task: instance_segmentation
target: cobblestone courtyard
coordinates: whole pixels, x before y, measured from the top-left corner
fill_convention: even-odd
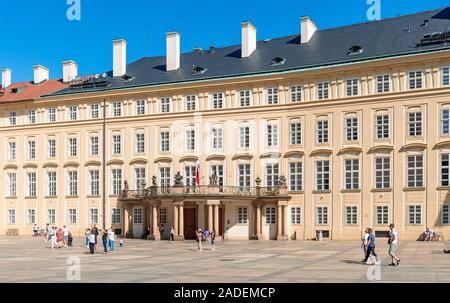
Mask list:
[[[78,282],[67,280],[66,273],[69,267],[66,262],[70,256],[80,257],[81,269],[81,282],[275,282],[372,282],[367,279],[367,271],[371,266],[359,264],[363,254],[358,241],[325,241],[321,242],[303,241],[233,241],[219,242],[214,252],[206,242],[203,252],[196,251],[196,242],[192,241],[177,242],[173,245],[166,241],[151,241],[124,239],[124,246],[116,248],[115,252],[106,255],[102,254],[88,255],[81,239],[75,239],[73,248],[50,249],[50,245],[41,238],[23,237],[0,237],[0,267],[2,271],[0,282]],[[378,239],[377,251],[382,261],[379,273],[380,282],[450,282],[450,254],[443,254],[444,242],[427,243],[421,242],[400,242],[398,253],[402,261],[399,267],[388,266],[390,259],[387,254],[387,245],[383,239]]]

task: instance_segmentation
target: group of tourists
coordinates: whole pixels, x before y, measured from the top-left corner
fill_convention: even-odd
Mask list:
[[[380,260],[375,250],[375,235],[374,230],[370,228],[366,228],[364,236],[363,235],[361,246],[364,250],[364,258],[361,262],[364,264],[380,264]],[[398,239],[398,233],[395,228],[395,224],[390,224],[389,239],[388,238],[389,249],[388,253],[391,258],[391,262],[388,266],[399,266],[400,260],[396,254]],[[369,258],[371,259],[372,263],[369,263]]]
[[[115,239],[116,237],[114,228],[99,230],[94,224],[91,228],[87,228],[85,234],[85,240],[86,248],[89,249],[89,252],[92,256],[97,250],[98,237],[101,233],[103,248],[103,253],[106,254],[108,253],[108,246],[110,252],[114,251],[115,247]]]
[[[61,228],[62,227],[59,228],[55,226],[50,226],[47,222],[45,230],[45,241],[47,242],[51,241],[51,248],[72,247],[73,245],[73,238],[69,228],[65,225]],[[35,237],[39,233],[34,233]],[[33,232],[35,229],[34,227]]]
[[[211,244],[211,250],[215,250],[216,245],[215,244],[216,233],[214,228],[210,232],[207,228],[206,230],[202,232],[202,229],[199,228],[196,232],[196,237],[197,247],[198,251],[202,251],[203,249],[202,241],[207,241],[208,238],[210,238]]]

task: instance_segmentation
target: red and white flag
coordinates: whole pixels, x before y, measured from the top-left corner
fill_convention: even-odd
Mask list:
[[[199,186],[200,184],[200,163],[198,159],[197,163],[196,174],[196,185]]]

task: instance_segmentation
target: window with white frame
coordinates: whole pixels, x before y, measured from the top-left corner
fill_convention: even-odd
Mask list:
[[[444,204],[442,207],[442,224],[450,224],[449,214],[450,212],[450,205],[448,204]]]
[[[15,224],[16,222],[16,213],[15,209],[8,209],[8,224]]]
[[[47,140],[48,147],[47,152],[48,159],[49,158],[55,158],[56,156],[56,139],[52,138],[51,138]]]
[[[68,170],[67,173],[67,185],[66,192],[67,196],[78,196],[78,171],[74,170]]]
[[[171,176],[170,171],[170,167],[160,167],[159,170],[160,182],[160,186],[162,187],[166,187],[170,186],[170,182]]]
[[[330,161],[328,160],[317,160],[315,162],[316,190],[329,190],[330,188]]]
[[[187,130],[186,129],[185,136],[186,134],[185,141],[185,146],[187,151],[194,151],[196,146],[195,145],[195,130],[191,129]]]
[[[117,208],[113,208],[112,211],[112,224],[120,224],[121,222],[121,209]]]
[[[389,126],[389,115],[387,114],[377,114],[375,118],[375,126],[376,138],[379,139],[388,139],[390,135]]]
[[[119,195],[121,191],[122,181],[122,169],[111,169],[111,190],[112,188],[111,194],[114,195]]]
[[[377,157],[374,159],[375,165],[375,188],[378,189],[383,189],[390,188],[390,157],[384,156],[386,157]]]
[[[329,121],[324,119],[320,119],[316,121],[316,140],[317,144],[321,144],[328,143],[329,133],[328,122]]]
[[[242,107],[246,107],[250,106],[251,102],[251,91],[249,90],[244,90],[239,92],[239,106]]]
[[[56,209],[47,209],[47,222],[50,224],[56,224]]]
[[[379,75],[376,77],[376,81],[377,93],[385,93],[390,92],[390,75]]]
[[[276,224],[276,208],[274,207],[266,207],[265,210],[265,223],[268,224]]]
[[[346,89],[346,96],[358,96],[359,94],[359,79],[355,78],[356,79],[347,79],[345,83]]]
[[[277,187],[279,183],[279,164],[277,163],[266,163],[265,168],[266,182],[266,186],[270,188],[273,187]]]
[[[237,220],[237,224],[247,224],[248,222],[248,208],[246,207],[239,207],[238,209]]]
[[[250,147],[250,127],[248,126],[240,126],[239,129],[239,148],[242,149],[246,149]]]
[[[9,125],[12,126],[16,125],[17,123],[17,112],[9,112],[8,117]]]
[[[289,179],[290,185],[289,190],[292,191],[302,191],[303,169],[302,162],[290,162],[289,165]]]
[[[238,167],[238,172],[237,176],[238,182],[238,186],[239,186],[241,190],[244,190],[249,189],[250,185],[251,187],[251,168],[250,164],[239,164]]]
[[[99,196],[100,194],[100,183],[99,170],[97,169],[90,169],[88,173],[89,181],[88,179],[89,184],[88,185],[89,195],[92,196]]]
[[[407,156],[407,187],[423,187],[424,181],[423,179],[424,177],[423,156],[424,155],[409,155],[411,156]]]
[[[186,111],[195,111],[196,109],[196,95],[188,95],[186,96],[185,97],[185,107]]]
[[[171,98],[169,97],[161,97],[160,100],[160,112],[165,113],[166,113],[170,112]]]
[[[36,172],[27,172],[26,175],[26,197],[30,198],[31,197],[36,197],[37,193],[37,181]]]
[[[441,179],[440,186],[446,187],[450,186],[449,179],[449,168],[450,170],[449,161],[449,155],[448,153],[446,154],[441,154],[440,157],[440,175]]]
[[[408,112],[408,132],[409,136],[421,136],[422,134],[422,113],[423,112],[419,111]]]
[[[121,134],[113,134],[112,137],[112,154],[115,155],[120,155],[122,150],[121,149]]]
[[[444,135],[449,135],[450,133],[450,110],[446,108],[441,110],[441,134]]]
[[[160,151],[162,152],[166,152],[170,151],[170,132],[165,130],[164,131],[160,131]]]
[[[17,195],[17,174],[14,172],[10,172],[6,174],[6,197],[16,197]]]
[[[27,113],[28,119],[28,123],[31,124],[35,124],[36,122],[36,110],[32,109],[33,110],[28,110],[28,115]]]
[[[68,210],[67,208],[67,214],[68,224],[77,224],[77,209],[73,208],[69,208]]]
[[[268,122],[266,126],[266,146],[269,147],[277,147],[278,145],[278,124],[275,122]]]
[[[330,90],[330,86],[329,82],[320,82],[318,83],[317,84],[317,98],[320,100],[324,99],[328,99],[330,95],[329,88]]]
[[[377,206],[376,209],[376,224],[379,225],[385,225],[389,224],[389,207],[384,205],[382,206]]]
[[[100,117],[100,105],[98,104],[91,104],[90,107],[90,116],[92,119],[96,119]]]
[[[89,224],[98,224],[99,220],[99,209],[97,208],[90,208],[89,211]]]
[[[47,188],[46,195],[49,197],[56,197],[57,195],[57,178],[56,171],[48,171],[46,175],[47,179],[46,178]]]
[[[55,108],[49,108],[47,111],[47,121],[50,122],[56,122],[56,121],[57,115],[56,117],[57,109]]]
[[[90,154],[91,156],[95,156],[99,155],[99,137],[95,135],[91,135],[90,138],[90,146],[89,151],[90,149]]]
[[[346,140],[349,141],[357,141],[358,139],[358,118],[356,117],[349,117],[345,119],[345,128]]]
[[[275,88],[268,88],[267,91],[267,104],[271,105],[272,104],[278,104],[278,88],[274,87]]]
[[[135,134],[135,149],[136,153],[144,153],[145,151],[145,135],[143,132],[139,132]]]
[[[218,183],[217,184],[218,186],[223,187],[224,185],[224,166],[220,164],[215,164],[210,166],[211,174],[212,175],[216,175]]]
[[[346,224],[349,225],[354,225],[358,224],[358,213],[357,206],[346,206],[345,210],[346,212]]]
[[[36,210],[34,209],[28,209],[27,212],[27,223],[30,224],[35,224],[36,222]]]
[[[412,71],[408,73],[409,77],[408,76],[409,84],[409,89],[418,89],[423,87],[423,75],[422,71]]]
[[[290,124],[290,144],[293,145],[300,145],[302,144],[302,140],[301,131],[302,130],[300,121],[292,121]]]
[[[443,86],[447,86],[450,85],[450,67],[443,67],[442,70],[442,84]]]
[[[328,223],[328,207],[320,206],[318,207],[316,207],[316,223],[319,225],[327,225]]]
[[[68,139],[68,143],[69,157],[76,157],[77,155],[77,138],[75,137],[69,137]]]
[[[418,225],[422,224],[422,220],[421,205],[409,205],[408,208],[408,223],[412,225]]]
[[[301,207],[292,207],[291,210],[291,224],[300,225],[301,223]]]
[[[196,178],[196,173],[197,167],[193,165],[187,165],[189,166],[185,166],[185,176],[186,186],[195,186],[197,185]]]
[[[158,223],[163,224],[167,224],[167,208],[160,208],[159,214],[160,222]]]
[[[68,112],[69,120],[78,120],[78,106],[69,106],[68,108]]]
[[[133,187],[137,190],[144,190],[146,187],[146,171],[145,167],[138,167],[134,168],[134,173],[135,187]]]
[[[214,150],[218,150],[222,149],[222,128],[218,127],[213,127],[212,130],[212,147]]]
[[[299,102],[303,100],[303,88],[301,85],[291,86],[291,102]]]
[[[344,161],[344,175],[345,189],[350,190],[359,189],[359,159],[347,159],[345,160]]]
[[[122,102],[118,101],[112,103],[112,116],[114,117],[118,117],[122,116]]]
[[[33,139],[29,139],[27,143],[28,145],[28,159],[32,160],[36,158],[36,141]]]
[[[8,142],[8,160],[16,160],[16,142],[11,140],[9,141]]]
[[[146,101],[144,100],[138,100],[135,102],[136,110],[136,115],[145,115],[146,107]]]
[[[133,211],[133,223],[136,224],[142,224],[143,220],[143,213],[142,208],[134,208]]]
[[[219,109],[223,108],[223,102],[224,98],[223,97],[223,93],[213,93],[211,97],[212,98],[211,102],[212,100],[211,108],[215,109]]]

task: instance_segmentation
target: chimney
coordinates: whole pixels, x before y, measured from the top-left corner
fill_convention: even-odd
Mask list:
[[[166,35],[166,69],[167,71],[171,71],[176,70],[180,68],[180,33],[178,32],[168,32]]]
[[[62,62],[63,66],[63,82],[66,83],[75,80],[75,79],[78,75],[78,66],[75,61],[69,60],[68,61],[64,61]]]
[[[10,86],[11,84],[11,70],[7,68],[3,68],[2,71],[2,88],[6,88]]]
[[[126,47],[127,43],[126,40],[122,39],[116,39],[118,40],[113,40],[113,77],[120,77],[126,74]]]
[[[316,25],[309,17],[310,16],[302,16],[301,19],[301,23],[300,27],[301,31],[301,44],[303,44],[308,43],[314,34],[317,30],[317,26]]]
[[[242,32],[242,51],[241,56],[242,58],[246,58],[250,56],[256,48],[256,27],[252,24],[249,22],[243,22],[242,24],[241,22]]]
[[[49,80],[49,69],[41,65],[35,65],[33,66],[34,72],[34,84],[38,84],[44,81]]]

